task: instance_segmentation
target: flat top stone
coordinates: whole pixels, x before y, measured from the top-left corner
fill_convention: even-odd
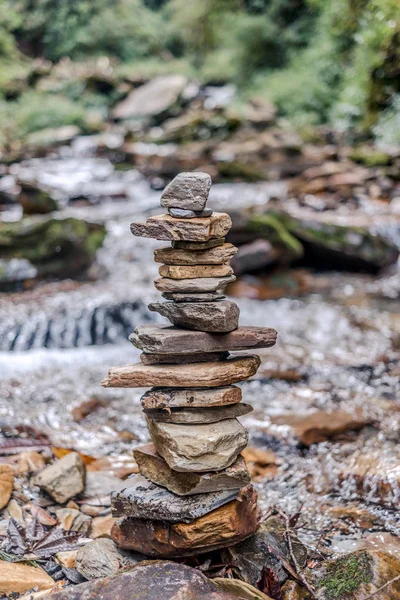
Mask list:
[[[128,339],[137,347],[145,352],[169,353],[169,352],[186,354],[221,351],[235,351],[248,350],[273,346],[276,341],[277,333],[274,329],[268,328],[244,326],[238,328],[230,333],[222,334],[193,331],[189,331],[183,328],[151,325],[138,326]]]
[[[226,406],[206,408],[194,408],[180,409],[180,408],[165,410],[146,410],[145,412],[148,419],[160,422],[179,423],[192,423],[197,424],[218,422],[227,419],[240,417],[250,413],[254,409],[248,404],[242,403],[239,403]]]
[[[217,277],[204,277],[192,279],[175,279],[164,277],[157,278],[154,282],[156,289],[162,292],[169,293],[206,293],[223,290],[228,284],[232,283],[237,279],[232,274],[231,276]]]
[[[205,242],[212,238],[217,238],[224,237],[229,231],[232,225],[231,218],[225,213],[219,213],[215,212],[209,217],[203,218],[183,219],[179,219],[166,214],[149,217],[144,223],[131,223],[131,231],[134,235],[142,237],[148,237],[160,240],[185,240],[190,241]]]
[[[183,522],[188,523],[235,499],[238,494],[238,490],[225,490],[198,495],[184,496],[179,496],[151,482],[141,475],[135,475],[129,482],[129,486],[121,491],[113,493],[111,498],[112,512],[113,516],[119,516],[152,519],[170,522]]]
[[[229,243],[224,243],[222,245],[207,249],[199,250],[189,250],[177,248],[161,248],[154,250],[154,261],[168,265],[217,265],[227,263],[236,253],[238,249],[233,245]]]
[[[163,191],[161,197],[161,206],[169,208],[178,208],[197,211],[201,211],[205,208],[212,182],[210,175],[202,172],[182,172],[177,175],[166,187]]]
[[[186,389],[159,387],[151,389],[142,396],[141,403],[144,409],[160,409],[179,407],[208,407],[225,406],[238,403],[242,398],[242,392],[241,388],[234,386],[227,386],[216,388],[192,388]]]
[[[259,357],[255,355],[234,357],[220,362],[210,362],[187,364],[183,369],[181,365],[145,365],[141,363],[111,368],[107,376],[100,384],[104,387],[124,387],[128,388],[154,386],[183,387],[218,387],[240,382],[254,375],[257,371],[261,362]]]

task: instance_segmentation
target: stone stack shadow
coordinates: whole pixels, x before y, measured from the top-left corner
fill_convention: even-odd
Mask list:
[[[132,223],[131,230],[134,235],[172,242],[171,246],[155,249],[155,261],[162,264],[155,285],[166,301],[150,304],[148,308],[166,317],[174,326],[145,325],[137,327],[129,340],[142,351],[141,363],[112,368],[101,384],[106,387],[150,387],[141,400],[152,442],[133,451],[141,473],[127,483],[126,488],[112,495],[113,515],[118,517],[111,535],[119,547],[138,551],[149,556],[169,558],[188,556],[238,543],[256,531],[260,517],[256,494],[241,452],[247,445],[248,433],[237,418],[250,413],[253,407],[242,402],[242,389],[236,385],[254,375],[261,362],[257,355],[230,354],[274,345],[277,331],[269,328],[239,327],[239,307],[223,295],[225,286],[235,279],[229,263],[238,249],[224,240],[232,224],[228,214],[212,212],[206,205],[212,179],[205,173],[180,173],[163,191],[160,203],[169,213],[148,218],[145,223]]]

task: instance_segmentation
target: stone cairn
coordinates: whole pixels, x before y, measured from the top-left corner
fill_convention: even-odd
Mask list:
[[[134,235],[172,241],[172,246],[155,249],[155,261],[162,264],[155,285],[167,301],[149,304],[149,309],[166,317],[174,326],[147,325],[138,327],[129,339],[142,351],[141,363],[111,368],[102,386],[132,388],[152,386],[141,399],[152,442],[133,451],[141,473],[127,483],[127,488],[112,494],[113,515],[119,517],[113,526],[112,537],[121,548],[134,550],[150,556],[171,558],[197,554],[237,543],[256,532],[260,517],[256,493],[250,482],[250,476],[240,452],[247,446],[248,434],[237,418],[251,412],[251,406],[242,402],[242,391],[236,384],[254,375],[261,362],[257,355],[230,356],[229,352],[273,346],[277,331],[268,328],[238,327],[239,307],[224,297],[223,289],[235,279],[229,262],[238,249],[224,239],[232,224],[228,214],[214,212],[205,207],[212,181],[207,173],[180,173],[163,191],[160,205],[168,209],[168,214],[151,217],[144,223],[132,223],[131,230]]]

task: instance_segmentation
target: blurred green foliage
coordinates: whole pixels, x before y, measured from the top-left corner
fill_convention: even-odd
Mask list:
[[[343,128],[354,127],[362,131],[393,138],[393,128],[399,121],[400,75],[400,0],[95,0],[0,0],[0,98],[14,102],[21,132],[29,129],[22,105],[29,100],[32,108],[32,122],[39,125],[38,110],[44,94],[15,91],[15,81],[24,77],[29,78],[29,61],[40,56],[55,63],[67,56],[77,63],[106,55],[119,63],[115,72],[147,75],[179,70],[208,83],[235,82],[244,96],[256,93],[275,101],[281,113],[304,125],[328,122]],[[50,111],[52,124],[60,122],[70,106],[72,111],[68,122],[80,122],[80,109],[70,103],[106,106],[107,102],[99,95],[81,100],[78,94],[67,94],[67,99]],[[46,112],[50,108],[43,97]]]

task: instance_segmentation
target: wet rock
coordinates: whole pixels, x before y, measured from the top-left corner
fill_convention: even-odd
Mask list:
[[[154,250],[154,261],[167,265],[219,265],[229,262],[239,249],[228,242],[213,248],[200,250],[190,250],[175,248],[162,248]]]
[[[144,365],[140,363],[111,368],[107,376],[100,384],[104,387],[147,387],[151,386],[186,387],[219,387],[244,381],[256,373],[261,361],[257,355],[241,356],[230,358],[225,361],[210,363],[200,363],[188,364],[184,369],[179,365]]]
[[[122,558],[114,542],[110,539],[101,538],[93,541],[80,548],[76,557],[76,568],[87,580],[96,579],[113,575],[117,572],[122,564]]]
[[[314,569],[308,574],[308,578],[320,592],[321,600],[334,600],[341,597],[351,600],[362,600],[374,593],[379,600],[395,600],[400,594],[400,560],[383,552],[360,550],[336,559],[323,562],[319,569]],[[398,577],[398,579],[391,584],[385,586],[388,582]],[[385,589],[380,589],[383,585]]]
[[[204,278],[179,280],[161,277],[155,280],[154,284],[157,290],[167,293],[200,293],[219,292],[223,291],[226,286],[236,280],[236,277],[232,276],[225,277],[220,277]]]
[[[87,270],[95,258],[96,251],[102,244],[106,233],[103,225],[89,223],[80,219],[71,218],[57,219],[47,216],[28,217],[16,222],[0,223],[0,253],[4,259],[8,260],[13,258],[26,259],[36,268],[40,277],[73,277]]]
[[[23,210],[24,215],[45,214],[58,210],[59,206],[57,200],[50,195],[50,193],[45,190],[40,188],[32,183],[20,181],[18,182],[20,189],[19,200]]]
[[[35,567],[25,564],[8,562],[0,560],[0,594],[8,595],[11,594],[22,594],[32,589],[43,590],[50,590],[55,584],[54,580],[40,567]]]
[[[168,208],[175,208],[196,211],[200,211],[204,210],[212,183],[210,175],[200,172],[185,172],[177,175],[164,190],[161,196],[161,206]]]
[[[228,503],[189,524],[183,523],[168,523],[161,521],[155,521],[129,518],[118,520],[113,528],[112,537],[119,547],[126,549],[139,550],[148,556],[158,556],[171,558],[198,554],[234,544],[250,536],[257,528],[261,516],[257,504],[257,494],[250,485],[241,490],[238,499]]]
[[[84,492],[84,497],[86,498],[103,497],[109,494],[113,491],[121,489],[124,485],[123,481],[111,473],[99,471],[88,471],[86,475],[86,482]]]
[[[194,211],[185,209],[175,208],[169,208],[168,213],[172,216],[176,218],[186,218],[186,219],[207,217],[211,216],[213,212],[211,209],[207,208],[201,211]]]
[[[182,241],[176,240],[172,241],[172,249],[179,249],[189,251],[202,251],[208,249],[214,248],[222,245],[226,242],[224,238],[212,238],[204,242]]]
[[[151,81],[137,88],[133,89],[127,97],[114,107],[112,114],[113,119],[128,119],[142,117],[156,117],[167,111],[177,103],[187,83],[186,78],[180,75],[168,75],[157,77]]]
[[[235,499],[238,494],[238,490],[222,490],[194,496],[179,496],[166,489],[151,482],[141,475],[137,475],[128,483],[128,487],[112,495],[112,503],[113,515],[117,517],[130,517],[177,523],[181,522],[188,523],[206,514]]]
[[[292,436],[297,442],[306,446],[327,440],[338,434],[348,431],[360,429],[372,421],[365,417],[362,411],[353,411],[352,413],[342,410],[338,410],[329,412],[321,410],[308,414],[292,414],[276,416],[271,418],[271,433],[273,436],[275,427],[282,428],[287,435]]]
[[[261,448],[248,447],[243,450],[242,455],[246,461],[246,465],[250,473],[252,481],[261,481],[267,477],[271,478],[275,476],[277,472],[277,464],[279,464],[279,459],[273,451],[261,449]]]
[[[66,568],[69,569],[75,569],[76,567],[76,559],[78,551],[79,550],[68,550],[70,551],[58,552],[55,556],[57,561],[61,566]]]
[[[205,242],[211,238],[217,238],[224,237],[229,231],[232,225],[231,219],[227,214],[214,212],[211,217],[206,218],[186,219],[178,219],[166,214],[149,217],[145,223],[131,223],[131,230],[132,234],[140,237],[147,237],[155,239],[168,241],[173,240],[181,240]]]
[[[186,425],[166,423],[159,423],[148,420],[148,426],[151,438],[158,452],[166,461],[170,468],[180,472],[219,471],[231,465],[247,444],[248,438],[246,429],[234,418],[217,423],[194,425]]]
[[[139,465],[141,473],[151,481],[166,488],[175,494],[182,496],[227,490],[238,489],[247,485],[250,481],[250,477],[243,459],[240,454],[234,463],[222,471],[216,472],[190,473],[189,472],[181,473],[170,468],[166,462],[157,452],[154,444],[149,444],[134,449],[134,455]]]
[[[28,451],[23,452],[16,457],[17,461],[17,471],[19,475],[27,475],[39,472],[46,467],[45,462],[43,456],[39,452],[26,450]]]
[[[253,586],[247,583],[237,579],[225,578],[215,577],[217,578],[213,578],[213,582],[217,584],[220,589],[224,591],[232,594],[241,600],[272,600],[271,596],[268,596]]]
[[[194,332],[172,327],[162,327],[154,325],[146,325],[137,327],[129,339],[133,344],[144,352],[153,353],[175,353],[179,347],[179,353],[186,354],[221,351],[237,351],[271,347],[275,344],[277,335],[275,329],[267,328],[242,326],[225,335],[213,334],[202,332]]]
[[[169,410],[158,410],[146,411],[147,418],[158,422],[177,423],[192,423],[197,424],[218,422],[225,419],[241,417],[249,413],[253,410],[250,404],[241,403],[233,404],[228,406],[208,408],[194,408],[192,407],[187,409],[181,408]]]
[[[35,478],[35,482],[39,487],[43,489],[58,503],[63,504],[76,495],[82,492],[85,486],[86,471],[84,462],[79,454],[75,452],[71,452],[61,459],[54,462],[39,473]]]
[[[10,499],[13,490],[14,480],[14,471],[10,465],[6,464],[0,464],[0,509],[3,509],[8,503]]]
[[[85,515],[78,510],[70,508],[65,508],[63,509],[59,509],[55,511],[56,516],[62,529],[68,531],[76,531],[85,534],[88,532],[91,524],[91,519],[89,516]]]
[[[225,386],[227,387],[205,389],[199,388],[186,389],[166,388],[154,388],[145,393],[141,399],[142,406],[145,410],[193,407],[214,407],[231,405],[240,402],[242,398],[242,392],[240,388],[233,386]]]
[[[267,567],[273,570],[277,576],[281,584],[286,581],[288,575],[285,566],[285,561],[291,564],[291,559],[285,536],[286,528],[282,520],[276,517],[271,517],[259,526],[256,533],[245,541],[224,551],[222,556],[224,561],[234,565],[234,572],[237,577],[255,586],[260,581],[263,569]],[[292,532],[291,537],[293,551],[299,565],[304,568],[307,558],[307,550]]]
[[[99,516],[92,519],[90,531],[89,535],[92,539],[96,539],[102,537],[111,537],[111,531],[113,524],[114,526],[115,518],[111,514],[104,516]]]
[[[222,300],[226,297],[221,293],[216,292],[191,294],[189,293],[167,293],[162,294],[163,298],[176,302],[213,302],[218,300]]]
[[[224,301],[205,303],[178,303],[170,302],[149,304],[149,310],[157,312],[168,319],[176,326],[202,331],[223,333],[232,331],[238,328],[240,310],[234,302],[223,300]]]
[[[60,592],[50,595],[48,600],[98,600],[101,596],[102,600],[132,600],[135,596],[141,600],[153,600],[157,598],[163,598],[163,600],[199,600],[203,598],[210,600],[235,600],[234,596],[221,592],[215,584],[198,570],[181,564],[164,561],[143,561],[128,571],[96,581],[91,581],[75,586],[71,586]]]
[[[157,364],[183,364],[203,362],[211,362],[224,360],[230,356],[228,352],[213,353],[208,353],[192,355],[172,354],[167,355],[161,354],[148,354],[142,353],[140,356],[141,362],[146,365]]]
[[[36,278],[38,274],[38,270],[32,263],[25,259],[13,258],[7,260],[0,259],[0,291],[8,292],[11,291],[16,291],[28,286],[30,282]]]
[[[220,277],[224,277],[232,275],[233,271],[229,265],[206,265],[188,266],[166,265],[162,265],[159,269],[160,276],[175,279],[195,279],[205,277],[205,278]]]
[[[276,260],[278,256],[278,252],[269,241],[259,239],[239,247],[237,254],[233,257],[231,265],[234,271],[235,275],[239,275],[264,269],[271,266]]]

